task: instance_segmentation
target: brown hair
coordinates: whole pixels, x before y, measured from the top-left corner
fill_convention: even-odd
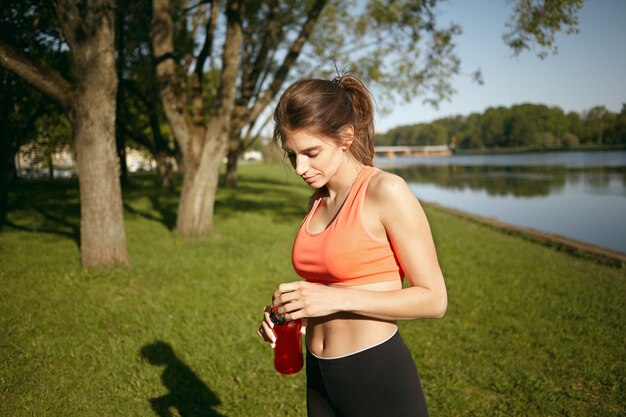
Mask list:
[[[317,79],[302,79],[289,86],[280,99],[274,112],[274,140],[278,143],[282,142],[289,132],[303,130],[341,142],[344,129],[350,125],[354,126],[355,139],[348,150],[354,158],[365,165],[371,166],[374,154],[374,108],[372,95],[369,90],[359,78],[348,73],[335,77],[332,81]]]

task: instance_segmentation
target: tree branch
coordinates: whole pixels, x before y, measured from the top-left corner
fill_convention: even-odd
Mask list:
[[[311,34],[319,16],[327,3],[327,0],[316,0],[311,10],[307,20],[303,25],[299,35],[293,42],[286,55],[281,66],[276,73],[269,87],[256,102],[252,109],[248,114],[244,123],[246,123],[257,118],[262,111],[278,93],[291,68],[296,61],[306,41]]]
[[[250,98],[253,94],[259,78],[266,63],[269,52],[273,49],[272,46],[276,44],[277,35],[281,28],[278,24],[277,18],[279,13],[279,6],[277,1],[271,1],[270,8],[267,18],[267,23],[264,31],[264,35],[260,49],[252,66],[252,70],[242,82],[242,88],[241,101],[247,103]]]
[[[196,60],[195,72],[199,79],[202,80],[203,71],[205,62],[211,55],[214,37],[214,32],[217,24],[218,10],[219,8],[216,0],[210,2],[210,16],[207,22],[204,44]]]
[[[72,91],[72,84],[57,72],[47,67],[33,62],[27,57],[12,46],[4,41],[0,40],[0,66],[14,73],[23,79],[28,83],[58,103],[66,110],[70,102],[69,97]]]
[[[206,59],[211,56],[215,29],[217,22],[218,4],[216,0],[210,2],[210,16],[206,24],[206,32],[203,46],[196,60],[194,71],[191,82],[192,84],[192,117],[194,124],[199,125],[204,124],[204,99],[203,95],[204,81],[204,67]]]
[[[153,19],[150,32],[152,51],[155,60],[157,83],[165,114],[177,140],[182,149],[187,149],[191,139],[187,122],[188,114],[183,93],[178,86],[176,74],[176,64],[173,58],[173,38],[174,34],[173,21],[171,10],[171,2],[167,0],[153,0]]]
[[[237,74],[240,62],[239,60],[243,37],[241,20],[242,12],[241,8],[242,6],[239,0],[233,0],[228,3],[226,14],[227,14],[227,30],[225,44],[223,52],[223,66],[217,98],[218,104],[215,109],[215,117],[212,118],[212,123],[217,120],[220,123],[224,122],[223,129],[227,128],[235,101],[237,81]]]

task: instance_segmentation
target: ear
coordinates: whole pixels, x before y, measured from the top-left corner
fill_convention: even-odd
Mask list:
[[[343,127],[342,138],[342,143],[341,148],[345,151],[350,147],[353,142],[355,138],[355,130],[353,125],[349,125],[344,128]]]

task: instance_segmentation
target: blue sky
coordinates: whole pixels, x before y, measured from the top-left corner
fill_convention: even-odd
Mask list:
[[[383,132],[393,127],[431,121],[443,117],[455,115],[468,115],[473,112],[483,112],[486,108],[494,106],[509,106],[521,103],[534,103],[560,107],[565,111],[575,111],[580,113],[597,105],[604,105],[612,112],[619,112],[626,100],[626,0],[586,0],[579,16],[579,34],[557,36],[558,54],[548,56],[542,60],[529,50],[514,58],[512,52],[502,40],[506,22],[511,13],[511,2],[507,0],[448,0],[439,6],[441,22],[454,21],[462,26],[464,33],[457,38],[457,53],[461,60],[461,71],[468,74],[478,68],[482,70],[484,85],[479,85],[466,75],[456,76],[451,82],[457,92],[450,101],[442,102],[437,109],[422,103],[420,97],[409,103],[397,102],[390,113],[376,117],[377,130]]]

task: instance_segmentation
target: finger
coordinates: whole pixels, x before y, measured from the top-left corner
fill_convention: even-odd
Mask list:
[[[279,297],[275,298],[272,309],[274,309],[288,305],[296,302],[303,296],[299,290],[295,290],[293,291],[281,294]],[[291,308],[293,311],[294,307],[292,304]]]
[[[284,283],[280,284],[276,289],[273,296],[273,305],[276,305],[275,300],[277,298],[281,297],[283,294],[288,293],[294,291],[298,289],[302,283],[299,281],[294,281],[296,282]]]
[[[288,302],[284,304],[278,309],[278,313],[283,315],[284,316],[289,315],[289,319],[295,319],[291,317],[295,313],[303,309],[304,304],[302,302],[298,301],[294,301],[292,302]]]
[[[257,331],[257,333],[261,340],[262,341],[269,344],[273,348],[275,348],[276,344],[276,342],[271,339],[266,335],[269,334],[264,330],[262,330],[261,325],[260,327]],[[271,332],[269,333],[270,335],[271,333]]]
[[[265,322],[262,323],[263,332],[265,336],[265,340],[272,343],[272,344],[276,342],[276,336],[274,332],[270,326]]]

